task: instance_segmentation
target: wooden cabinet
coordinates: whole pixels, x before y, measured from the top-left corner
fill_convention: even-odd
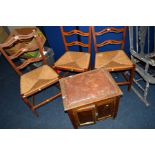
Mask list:
[[[81,126],[86,125],[95,124],[96,122],[110,117],[115,118],[117,114],[120,96],[123,95],[121,91],[109,73],[109,72],[103,69],[98,69],[90,71],[83,73],[82,73],[69,77],[60,79],[60,84],[61,88],[64,107],[65,111],[67,111],[74,128],[77,128]]]

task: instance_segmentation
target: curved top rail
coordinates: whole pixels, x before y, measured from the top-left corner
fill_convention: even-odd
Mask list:
[[[83,36],[89,36],[89,33],[86,33],[79,30],[72,30],[68,32],[63,31],[65,32],[62,32],[65,34],[63,35],[70,36],[76,34]]]
[[[112,27],[110,28],[106,28],[98,32],[95,32],[95,35],[98,36],[111,32],[114,33],[122,33],[124,30],[124,28],[119,29],[117,28]]]
[[[12,37],[8,40],[5,42],[1,44],[0,45],[1,48],[9,47],[10,46],[14,43],[19,40],[23,40],[26,39],[24,40],[32,38],[37,36],[37,35],[34,30],[33,32],[27,35],[16,35]]]

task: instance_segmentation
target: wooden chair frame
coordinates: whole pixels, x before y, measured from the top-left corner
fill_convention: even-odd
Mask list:
[[[43,53],[43,49],[40,44],[40,40],[38,35],[34,29],[33,32],[29,34],[25,35],[16,35],[12,37],[4,43],[2,44],[0,44],[0,50],[3,55],[13,68],[15,71],[19,76],[23,75],[24,74],[20,71],[30,64],[36,62],[43,61],[43,65],[47,65],[44,54]],[[17,42],[19,41],[23,41],[31,38],[35,38],[40,52],[41,57],[35,58],[31,58],[24,61],[21,65],[18,66],[12,61],[17,58],[26,52],[27,52],[31,49],[21,49],[19,52],[12,55],[8,55],[5,51],[4,48],[10,47],[11,46]],[[35,95],[40,92],[54,84],[58,82],[59,79],[56,79],[54,82],[44,86],[42,89],[38,89],[38,90],[32,93],[27,96],[24,96],[22,93],[21,96],[24,102],[32,111],[32,112],[38,116],[38,112],[37,114],[36,110],[37,109],[42,106],[55,99],[60,96],[61,96],[61,93],[56,94],[56,95],[49,98],[42,102],[35,105],[35,100],[34,95]],[[27,98],[32,97],[33,97],[33,103],[30,103],[29,99]]]
[[[96,53],[100,52],[99,49],[101,47],[108,45],[119,45],[120,43],[121,47],[121,50],[124,50],[126,35],[126,31],[127,27],[122,28],[118,28],[120,29],[114,27],[106,28],[105,28],[100,31],[96,32],[94,27],[92,27],[92,33],[94,42],[95,52]],[[123,75],[125,79],[125,81],[121,82],[117,82],[117,84],[121,86],[122,85],[128,85],[128,90],[132,89],[131,88],[131,87],[133,80],[135,70],[135,66],[133,63],[133,65],[129,67],[125,67],[125,66],[121,68],[117,68],[109,70],[111,72],[120,72],[122,73],[123,71]],[[101,36],[108,33],[112,33],[117,34],[122,33],[122,40],[106,40],[98,44],[96,38],[99,36]],[[124,73],[127,71],[131,72],[130,73],[129,78],[128,75]]]
[[[68,52],[69,51],[69,47],[77,45],[78,46],[79,46],[83,47],[88,48],[88,53],[92,54],[91,53],[91,27],[89,27],[89,31],[87,32],[83,32],[79,30],[72,30],[67,32],[65,31],[64,30],[63,26],[60,27],[60,28],[62,36],[62,37],[64,44],[65,48],[65,52]],[[88,37],[88,44],[85,44],[79,41],[75,41],[67,43],[69,42],[66,41],[66,37],[71,36],[73,35],[77,35],[85,37]],[[67,71],[76,72],[84,72],[89,70],[90,65],[90,61],[89,60],[89,65],[88,69],[85,69],[81,71],[82,70],[76,69],[67,69],[63,67],[54,66],[55,69]],[[83,51],[78,51],[81,52]]]

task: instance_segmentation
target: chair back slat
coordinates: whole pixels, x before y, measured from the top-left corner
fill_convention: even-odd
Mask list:
[[[138,34],[138,25],[136,28],[136,51],[139,52],[139,42],[138,39],[139,41]],[[133,35],[133,31],[132,29],[132,33]],[[133,27],[132,28],[133,30]]]
[[[114,45],[118,44],[122,44],[122,41],[112,40],[107,40],[99,44],[96,44],[96,45],[98,48],[104,46],[111,44],[116,44]]]
[[[31,58],[27,60],[25,60],[22,64],[17,67],[19,70],[23,69],[27,66],[32,63],[41,61],[43,59],[40,57],[38,58]]]
[[[21,40],[25,39],[23,40],[30,39],[35,36],[34,35],[35,32],[32,32],[32,33],[25,35],[16,35],[12,37],[8,40],[2,44],[0,44],[1,48],[5,48],[10,46],[19,40]]]
[[[146,26],[140,26],[138,29],[138,40],[140,48],[140,52],[143,56],[145,52],[144,53],[145,49],[146,41],[147,34],[147,30],[148,30]],[[148,39],[149,39],[149,38],[148,37]]]
[[[153,28],[154,34],[154,47],[153,51],[155,52],[155,27]]]
[[[81,42],[77,41],[74,42],[68,43],[67,42],[67,46],[72,46],[76,45],[84,47],[88,47],[88,44],[85,44]]]
[[[18,52],[11,55],[9,57],[11,60],[15,59],[19,57],[25,53],[30,52],[30,51],[24,48],[23,48],[18,51]]]
[[[83,36],[89,36],[89,33],[86,33],[79,30],[72,30],[68,32],[63,31],[65,32],[62,33],[66,36],[71,36],[77,34]]]
[[[149,40],[150,36],[150,27],[148,25],[148,50],[147,48],[148,52],[149,55],[150,52],[150,38]]]

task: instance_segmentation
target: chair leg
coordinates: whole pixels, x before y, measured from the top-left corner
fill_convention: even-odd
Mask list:
[[[55,86],[60,90],[60,84],[58,82]]]
[[[39,117],[38,113],[36,111],[33,107],[33,106],[26,97],[22,97],[22,98],[24,102],[32,111],[37,117]]]
[[[34,107],[35,105],[35,96],[33,94],[32,98],[33,100],[32,103]]]
[[[117,98],[115,105],[115,109],[114,107],[115,111],[114,109],[113,119],[115,119],[117,115],[119,104],[120,97],[117,97]]]
[[[135,64],[132,69],[130,71],[130,76],[129,80],[130,84],[128,86],[128,91],[132,90],[131,89],[131,88],[133,81],[135,70]]]
[[[148,92],[149,86],[149,82],[147,80],[144,92],[144,99],[146,100]]]
[[[145,95],[141,95],[143,94],[139,92],[136,88],[132,86],[132,89],[135,93],[141,100],[143,102],[144,102],[147,107],[151,104],[145,99],[147,98],[143,96]]]
[[[68,115],[71,121],[74,128],[74,129],[78,129],[77,121],[76,121],[72,110],[70,111],[68,111]]]

